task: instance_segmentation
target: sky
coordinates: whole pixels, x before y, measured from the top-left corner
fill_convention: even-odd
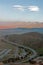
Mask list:
[[[25,22],[30,21],[34,22],[33,21],[43,22],[43,0],[0,0],[0,23],[2,21],[6,21],[4,22],[9,21],[11,22],[12,21],[27,21]]]

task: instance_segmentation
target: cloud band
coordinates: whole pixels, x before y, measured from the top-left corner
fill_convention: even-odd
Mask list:
[[[27,10],[35,12],[39,11],[39,7],[37,6],[25,6],[17,5],[13,5],[13,8],[15,8],[22,11]]]

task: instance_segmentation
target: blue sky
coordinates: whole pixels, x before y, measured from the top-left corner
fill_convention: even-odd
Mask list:
[[[43,21],[43,0],[0,0],[0,21]]]

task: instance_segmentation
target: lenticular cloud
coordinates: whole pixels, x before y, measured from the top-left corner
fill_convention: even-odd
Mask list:
[[[31,11],[39,11],[39,7],[37,6],[30,6],[27,8]]]
[[[13,8],[15,8],[19,10],[23,11],[27,10],[37,12],[35,11],[39,11],[39,7],[37,6],[27,6],[17,5],[13,5]]]
[[[23,6],[19,5],[14,5],[13,7],[19,10],[24,11],[24,10]]]

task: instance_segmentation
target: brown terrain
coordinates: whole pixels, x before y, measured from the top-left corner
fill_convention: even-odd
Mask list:
[[[19,64],[18,64],[11,63],[7,65],[41,65],[37,63],[35,64],[25,63]],[[4,65],[1,61],[0,64],[0,65]]]
[[[6,23],[2,25],[1,23],[0,25],[0,29],[11,28],[43,28],[43,23],[39,23],[35,22],[37,23],[32,22],[34,23],[30,22],[4,22]]]
[[[29,32],[31,33],[27,33],[19,35],[14,35],[16,34],[12,35],[6,36],[8,40],[13,41],[11,42],[15,42],[19,44],[24,44],[22,45],[28,46],[34,49],[38,52],[39,55],[43,55],[43,34],[42,34],[35,32]]]
[[[25,45],[35,49],[39,55],[43,55],[43,34],[42,34],[35,32],[31,32],[29,33],[25,33],[20,35],[18,34],[14,35],[16,34],[11,35],[7,35],[6,34],[5,39],[7,39],[13,42],[17,42],[16,43]],[[0,48],[4,48],[3,49],[7,47],[7,48],[11,48],[14,49],[15,47],[9,44],[6,44],[6,42],[3,42],[1,39],[0,41]],[[36,63],[32,63],[26,62],[28,63],[15,64],[11,62],[7,65],[43,65],[43,64],[35,62]],[[4,63],[2,62],[0,62],[0,65],[4,65]]]

